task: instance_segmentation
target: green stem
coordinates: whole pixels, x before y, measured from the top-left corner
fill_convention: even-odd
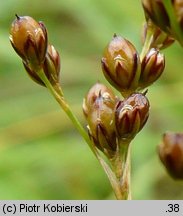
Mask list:
[[[49,90],[53,96],[54,97],[61,107],[65,112],[69,118],[73,123],[77,129],[84,139],[88,144],[93,153],[94,153],[94,151],[91,145],[91,142],[88,135],[78,120],[70,109],[70,108],[64,98],[63,95],[62,91],[58,87],[58,85],[54,86],[56,87],[56,91],[55,89],[51,84],[47,78],[42,70],[41,69],[38,73],[40,78],[42,79],[46,86]]]
[[[117,199],[119,200],[123,200],[124,198],[123,194],[121,192],[121,188],[119,180],[111,169],[108,165],[100,156],[100,154],[98,158],[98,159],[109,179],[114,192]]]
[[[130,141],[124,142],[122,141],[120,144],[120,150],[122,157],[122,175],[120,179],[120,182],[121,192],[123,195],[123,199],[128,200],[126,199],[131,199],[131,183],[130,181],[131,177],[131,173],[130,166],[131,168],[130,151]]]
[[[131,145],[129,144],[128,148],[125,155],[126,156],[125,160],[123,164],[124,164],[123,169],[123,174],[120,182],[121,184],[121,190],[124,197],[124,199],[131,200],[131,153],[130,148],[131,150]]]
[[[118,181],[120,181],[120,179],[122,175],[122,159],[119,151],[117,148],[117,151],[113,158],[110,159],[111,164],[114,172]]]
[[[147,31],[145,40],[140,56],[140,60],[142,61],[145,56],[148,52],[150,48],[153,38],[154,29],[153,25],[150,24],[150,20],[148,23],[147,21]]]
[[[131,174],[130,167],[130,141],[121,141],[119,144],[119,149],[117,149],[116,155],[111,159],[111,163],[115,174],[118,182],[118,186],[120,190],[120,198],[118,199],[124,200],[131,199],[131,187],[130,178]]]
[[[122,199],[123,197],[121,193],[120,186],[118,181],[116,177],[110,167],[100,155],[98,151],[90,139],[84,128],[82,126],[71,110],[63,95],[63,93],[59,85],[60,84],[55,84],[55,86],[52,86],[52,85],[44,73],[44,72],[45,71],[41,70],[37,72],[42,81],[43,81],[50,92],[56,100],[72,122],[86,142],[87,143],[94,154],[103,168],[110,182],[117,199]]]

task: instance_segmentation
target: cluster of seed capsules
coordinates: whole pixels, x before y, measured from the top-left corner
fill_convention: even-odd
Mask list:
[[[150,48],[142,60],[133,44],[128,41],[128,40],[116,35],[113,38],[106,48],[101,62],[104,75],[111,85],[117,89],[125,99],[121,99],[114,95],[112,90],[100,83],[95,84],[89,91],[84,100],[83,106],[83,110],[88,123],[89,134],[96,146],[108,156],[114,157],[116,151],[122,143],[128,144],[143,127],[148,119],[149,113],[149,102],[145,94],[139,92],[150,85],[159,78],[163,71],[165,66],[164,54],[160,54],[159,49],[155,48]]]
[[[107,46],[101,61],[104,75],[111,85],[119,91],[124,98],[122,100],[115,96],[112,90],[102,84],[98,83],[92,87],[84,99],[83,110],[88,123],[88,130],[91,138],[97,147],[109,157],[113,157],[116,151],[121,145],[128,144],[144,126],[149,116],[149,102],[145,95],[141,91],[149,86],[159,78],[164,70],[165,64],[165,60],[164,55],[159,52],[172,44],[177,39],[181,45],[183,37],[180,37],[183,31],[183,0],[178,0],[170,1],[172,11],[171,17],[165,6],[164,1],[158,0],[142,0],[145,13],[146,19],[142,35],[142,41],[144,46],[150,33],[148,40],[149,46],[145,53],[139,55],[134,45],[127,40],[115,34],[112,40]],[[174,178],[179,179],[183,178],[183,133],[165,133],[161,145],[160,143],[158,152],[160,158],[170,175]],[[171,21],[172,16],[174,16],[174,25]]]
[[[162,30],[179,42],[182,47],[183,45],[183,0],[142,0],[142,4],[144,9],[145,15],[147,20],[152,20],[152,22]],[[163,135],[163,139],[158,149],[160,159],[166,168],[169,174],[175,179],[183,179],[183,133],[168,132]]]
[[[164,71],[165,61],[164,55],[160,53],[160,50],[165,48],[172,44],[175,38],[182,44],[183,39],[182,35],[183,23],[183,0],[171,0],[167,1],[159,0],[142,0],[146,18],[146,23],[143,30],[142,39],[145,47],[149,47],[139,55],[134,45],[126,39],[119,36],[115,35],[107,46],[101,61],[104,75],[111,85],[119,91],[123,97],[123,99],[116,96],[110,88],[100,83],[95,84],[89,91],[84,100],[83,105],[84,114],[88,123],[88,129],[89,135],[95,146],[109,158],[113,158],[121,145],[128,145],[145,124],[149,115],[149,102],[144,93],[140,93],[157,80]],[[48,43],[47,30],[43,23],[35,21],[32,17],[26,16],[17,16],[11,26],[10,33],[10,40],[13,47],[22,60],[25,68],[31,78],[39,84],[45,86],[38,72],[43,71],[52,86],[58,85],[59,81],[60,67],[60,59],[58,51],[52,45]],[[183,135],[177,134],[164,136],[164,141],[160,147],[159,154],[161,159],[173,177],[179,178],[183,178]]]
[[[16,52],[21,58],[25,69],[32,80],[41,85],[45,86],[44,82],[41,79],[38,74],[38,71],[43,70],[46,76],[52,85],[54,85],[59,82],[60,66],[60,57],[58,51],[54,47],[54,46],[48,43],[48,39],[47,30],[45,26],[42,22],[38,22],[29,16],[20,16],[16,15],[16,19],[12,23],[10,31],[10,41],[13,47]]]
[[[149,18],[161,29],[165,32],[173,37],[183,46],[183,1],[181,0],[142,0],[142,4],[145,12],[146,19],[148,20]]]

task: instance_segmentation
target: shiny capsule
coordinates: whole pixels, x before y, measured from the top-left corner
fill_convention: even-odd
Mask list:
[[[147,87],[157,80],[160,77],[164,70],[165,66],[165,59],[164,55],[159,52],[159,50],[152,48],[145,56],[142,61],[141,66],[141,74],[139,82],[139,87],[142,89]]]
[[[91,88],[84,99],[83,104],[83,111],[87,121],[88,125],[88,127],[89,135],[96,147],[106,154],[108,157],[112,157],[115,153],[117,146],[116,137],[116,133],[114,119],[114,110],[116,102],[117,99],[111,89],[107,88],[105,85],[98,83]]]
[[[16,16],[16,18],[13,22],[11,26],[10,33],[10,41],[13,47],[17,53],[22,59],[24,63],[30,70],[35,71],[39,69],[42,65],[44,61],[46,56],[47,46],[47,32],[45,27],[43,23],[35,21],[32,17],[26,16]]]
[[[123,101],[119,101],[116,107],[115,114],[115,121],[117,133],[120,139],[127,140],[132,140],[138,132],[142,129],[146,122],[148,118],[149,114],[149,102],[145,95],[143,94],[138,93],[134,93],[124,100]]]
[[[48,79],[53,85],[59,82],[60,68],[60,58],[59,53],[55,48],[54,46],[49,44],[48,47],[45,60],[43,66],[44,73],[45,73]]]
[[[102,67],[104,75],[111,85],[113,85],[116,89],[120,91],[123,96],[126,97],[136,90],[138,83],[140,75],[140,61],[139,56],[135,48],[132,43],[131,43],[127,40],[119,36],[114,35],[113,39],[111,41],[107,46],[104,52],[102,60]]]

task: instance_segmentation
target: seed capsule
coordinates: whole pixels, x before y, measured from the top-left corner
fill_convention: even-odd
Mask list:
[[[88,123],[88,128],[90,137],[93,141],[96,147],[106,154],[107,156],[112,157],[114,154],[116,150],[117,146],[116,139],[116,135],[114,119],[114,110],[116,102],[116,98],[112,91],[108,88],[102,84],[98,83],[97,83],[90,89],[84,100],[83,105],[83,111],[85,116]]]
[[[30,78],[34,81],[40,85],[45,86],[45,84],[44,83],[38,75],[37,72],[29,68],[27,64],[23,61],[23,64],[26,71]]]
[[[170,22],[169,17],[164,6],[164,4],[162,0],[142,0],[142,4],[145,12],[146,18],[149,19],[149,18],[158,26],[164,31],[168,33],[170,33]]]
[[[178,179],[183,179],[183,133],[173,133],[169,132],[164,134],[162,143],[159,146],[158,150],[160,159],[166,168],[168,172],[173,178]]]
[[[60,59],[58,51],[55,49],[53,45],[48,44],[48,47],[45,60],[42,67],[45,74],[48,79],[53,86],[59,82],[60,64]],[[27,64],[23,62],[24,67],[26,70],[31,79],[41,85],[45,86],[44,82],[41,80],[36,71],[30,69],[28,65]]]
[[[22,59],[24,63],[29,69],[33,71],[37,71],[42,65],[45,59],[47,47],[47,32],[45,27],[43,23],[41,22],[37,22],[32,18],[28,16],[23,16],[21,17],[17,16],[17,17],[13,22],[11,26],[10,33],[10,41],[13,47],[17,53]]]
[[[104,75],[109,82],[118,90],[119,90],[124,97],[128,96],[132,92],[137,88],[140,74],[140,63],[139,56],[134,46],[127,40],[119,36],[114,35],[113,39],[112,40],[108,45],[105,50],[104,53],[102,60],[102,67]]]
[[[159,51],[155,49],[151,49],[146,55],[143,59],[142,61],[141,70],[141,74],[139,82],[139,85],[141,89],[145,88],[150,85],[158,79],[161,75],[164,70],[165,66],[165,59],[163,54],[159,53]]]
[[[146,122],[148,118],[149,114],[149,103],[147,98],[142,94],[138,93],[134,93],[123,101],[119,101],[116,107],[115,116],[115,120],[117,132],[120,139],[128,140],[132,140],[138,132],[142,129]]]
[[[183,1],[181,0],[164,1],[162,0],[142,0],[142,2],[145,13],[147,20],[150,18],[154,23],[156,25],[159,27],[164,31],[173,37],[180,42],[180,43],[183,47]]]
[[[166,48],[170,46],[175,40],[166,33],[160,29],[160,28],[153,24],[153,23],[150,19],[144,24],[142,34],[142,41],[143,45],[146,39],[147,33],[149,30],[151,33],[151,41],[150,48],[153,48],[161,50]]]
[[[54,47],[53,45],[48,45],[48,47],[45,60],[43,65],[43,69],[48,79],[53,85],[59,82],[60,66],[60,57],[58,52]]]

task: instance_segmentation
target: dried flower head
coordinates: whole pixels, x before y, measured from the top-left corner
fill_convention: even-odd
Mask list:
[[[17,53],[22,59],[24,63],[30,70],[35,71],[39,69],[42,65],[45,59],[47,47],[47,32],[45,27],[43,23],[35,21],[32,17],[26,16],[16,16],[16,18],[13,22],[11,26],[10,33],[10,41],[13,47]]]
[[[48,47],[45,60],[42,66],[42,68],[46,76],[52,85],[55,85],[59,83],[60,65],[60,57],[58,52],[54,47],[53,45],[48,44]],[[44,82],[41,79],[38,75],[36,71],[31,69],[23,62],[24,67],[26,70],[31,79],[37,83],[43,86],[45,86]]]
[[[116,107],[115,116],[116,130],[117,128],[118,135],[120,139],[125,139],[129,140],[133,139],[138,132],[142,129],[146,122],[148,118],[149,114],[149,102],[147,98],[146,98],[144,94],[136,93],[134,93],[124,100],[123,101],[119,101]]]
[[[97,83],[90,89],[84,100],[83,105],[83,111],[85,116],[88,123],[88,128],[90,137],[94,143],[96,147],[106,154],[108,157],[112,157],[114,154],[116,150],[117,146],[116,139],[116,135],[114,119],[114,110],[116,102],[116,98],[112,91],[108,88],[102,84],[98,83]]]
[[[159,53],[159,50],[155,49],[152,48],[146,55],[143,59],[141,64],[141,74],[139,82],[139,86],[141,89],[145,88],[150,85],[158,79],[161,75],[164,70],[165,66],[165,59],[163,54]]]
[[[127,40],[119,36],[114,35],[113,39],[111,41],[106,48],[102,59],[102,66],[103,72],[106,78],[116,89],[120,91],[122,95],[126,97],[128,95],[132,93],[137,88],[140,75],[140,63],[139,56],[134,46]]]
[[[53,85],[59,82],[60,66],[60,57],[58,52],[54,47],[54,46],[49,44],[48,47],[45,60],[43,66],[44,73],[45,73],[48,79]]]

